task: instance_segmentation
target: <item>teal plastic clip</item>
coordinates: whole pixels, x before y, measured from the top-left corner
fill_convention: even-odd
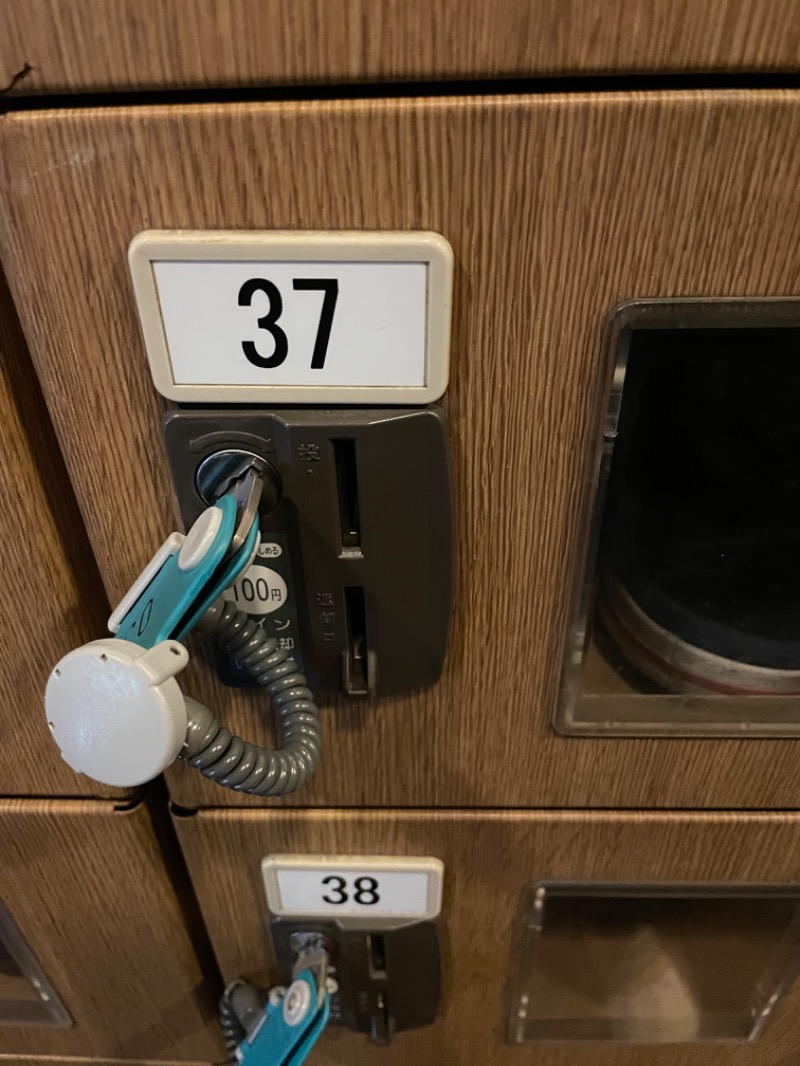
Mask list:
[[[259,539],[258,520],[254,521],[242,546],[231,559],[224,561],[236,529],[237,511],[236,501],[230,496],[224,496],[213,505],[222,511],[222,520],[213,541],[203,557],[191,570],[181,570],[179,566],[179,551],[183,538],[175,535],[167,541],[150,565],[159,564],[153,577],[128,608],[115,631],[115,636],[148,649],[167,639],[181,640],[225,590],[232,585],[249,564],[255,552]]]
[[[311,971],[307,968],[297,976],[289,992],[282,998],[267,1004],[263,1018],[250,1035],[238,1048],[236,1058],[246,1066],[301,1066],[306,1060],[326,1026],[330,1012],[330,995],[326,990],[320,1006],[316,1007],[318,1000],[318,989]],[[309,1009],[307,1015],[293,1025],[287,1020],[286,996],[299,993],[296,987],[298,983],[307,984]]]

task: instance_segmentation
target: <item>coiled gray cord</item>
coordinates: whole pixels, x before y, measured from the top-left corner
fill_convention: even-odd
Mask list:
[[[188,698],[189,720],[186,742],[181,757],[208,778],[233,790],[261,796],[283,795],[301,788],[311,777],[319,760],[321,744],[321,726],[313,695],[294,659],[278,647],[276,638],[267,637],[261,628],[231,602],[220,598],[204,615],[196,629],[212,637],[225,650],[231,652],[269,694],[276,713],[280,750],[269,750],[235,736],[220,724],[206,707]]]
[[[219,1004],[221,1030],[230,1062],[235,1061],[235,1053],[261,1015],[267,995],[241,979],[236,979],[225,988]]]
[[[221,1030],[227,1054],[227,1061],[233,1061],[235,1052],[238,1047],[246,1037],[246,1033],[237,1016],[230,1001],[230,986],[225,991],[219,1005]]]

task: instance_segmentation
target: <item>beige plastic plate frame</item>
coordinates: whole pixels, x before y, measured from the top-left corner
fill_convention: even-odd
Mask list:
[[[308,908],[296,908],[283,898],[278,876],[282,870],[305,874],[312,879],[317,879],[323,875],[346,875],[362,874],[379,876],[386,874],[424,876],[427,880],[425,905],[421,908],[409,909],[403,906],[393,906],[389,909],[379,906],[355,916],[350,910],[342,915],[343,920],[372,915],[379,918],[435,919],[441,911],[444,864],[440,859],[433,857],[397,856],[383,856],[271,854],[262,859],[261,870],[269,911],[277,917],[324,917],[337,916],[332,907]]]
[[[137,235],[130,244],[127,256],[151,373],[156,389],[169,400],[191,403],[307,404],[396,405],[423,405],[441,398],[448,384],[453,262],[453,249],[442,235],[428,231],[406,232],[382,231],[294,231],[148,230]],[[164,327],[153,265],[159,261],[254,262],[327,262],[423,263],[427,264],[425,379],[423,386],[256,385],[176,383]]]

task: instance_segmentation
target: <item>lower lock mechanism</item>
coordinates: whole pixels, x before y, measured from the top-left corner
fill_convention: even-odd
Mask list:
[[[395,1033],[432,1024],[438,1011],[441,981],[438,930],[433,920],[378,919],[286,920],[275,918],[271,928],[274,951],[285,984],[272,988],[269,993],[239,978],[228,985],[220,1003],[220,1022],[229,1056],[246,1066],[302,1066],[328,1024],[342,1026],[369,1034],[375,1044],[388,1046]]]
[[[329,971],[337,986],[331,997],[329,1024],[343,1026],[369,1035],[375,1044],[388,1045],[396,1033],[433,1024],[437,1015],[441,992],[441,958],[437,924],[434,920],[370,919],[287,919],[275,917],[270,924],[273,949],[282,977],[289,978],[298,951],[309,942],[321,940],[329,956]]]

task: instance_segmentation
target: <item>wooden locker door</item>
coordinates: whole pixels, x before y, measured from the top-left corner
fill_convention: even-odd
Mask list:
[[[0,795],[125,796],[128,790],[107,787],[75,774],[63,761],[48,731],[44,709],[44,689],[50,670],[66,651],[105,634],[108,607],[85,530],[5,281],[0,272],[0,453],[4,457],[0,477],[0,542],[3,548],[3,608],[0,612],[0,709]]]
[[[109,1060],[213,1062],[223,1057],[216,1014],[217,989],[212,972],[205,972],[195,952],[184,910],[167,872],[147,808],[143,804],[127,811],[115,810],[111,803],[85,800],[0,801],[0,898],[75,1024],[70,1028],[0,1026],[0,1054],[18,1062],[27,1056],[84,1057],[106,1056]]]
[[[687,0],[428,0],[280,0],[266,6],[257,0],[160,0],[142,5],[141,0],[82,0],[5,0],[0,11],[0,84],[14,94],[228,86],[255,86],[315,83],[417,81],[587,73],[729,70],[795,70],[800,52],[797,0],[708,0],[700,5]]]
[[[441,1015],[432,1027],[399,1034],[389,1048],[376,1049],[363,1035],[337,1029],[327,1031],[313,1059],[320,1066],[356,1066],[380,1061],[388,1066],[446,1063],[450,1066],[536,1064],[540,1066],[789,1066],[800,1043],[800,987],[795,987],[754,1044],[708,1043],[633,1046],[592,1043],[541,1043],[512,1046],[507,1042],[512,976],[516,966],[523,892],[533,882],[714,883],[796,884],[800,876],[800,815],[658,814],[561,812],[243,811],[219,809],[175,817],[175,824],[225,981],[241,975],[263,983],[275,978],[267,940],[267,911],[259,863],[271,853],[435,856],[444,861],[444,893],[440,927],[443,946],[444,980]]]
[[[126,266],[129,240],[145,228],[433,229],[451,241],[456,261],[451,383],[444,400],[451,427],[457,528],[455,613],[444,676],[429,691],[370,704],[341,701],[324,709],[325,752],[312,785],[284,803],[343,806],[793,807],[798,803],[794,740],[564,739],[552,730],[582,475],[603,320],[615,303],[636,296],[800,296],[800,211],[795,178],[800,167],[800,93],[731,91],[147,107],[9,114],[0,120],[0,250],[109,596],[116,602],[175,523],[159,425],[164,406],[150,380]],[[262,695],[222,687],[199,656],[184,685],[240,735],[270,744],[272,728]],[[168,775],[173,798],[186,807],[257,802],[214,786],[182,765]]]

